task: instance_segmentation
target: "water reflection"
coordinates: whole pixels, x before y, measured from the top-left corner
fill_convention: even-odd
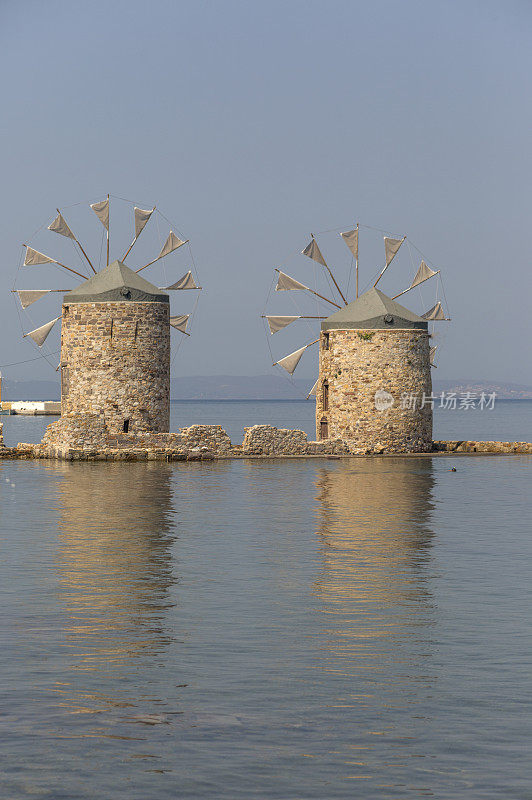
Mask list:
[[[431,526],[434,478],[431,459],[403,459],[348,462],[339,462],[337,469],[321,469],[316,479],[318,524],[317,531],[321,544],[321,570],[313,589],[320,602],[319,609],[326,619],[322,635],[322,667],[328,671],[342,673],[367,669],[382,671],[386,664],[386,654],[395,659],[394,670],[399,671],[404,654],[397,651],[398,643],[407,636],[411,639],[417,628],[433,623],[433,609],[429,582],[430,550],[433,533]]]
[[[63,609],[64,631],[62,644],[71,672],[58,685],[57,691],[65,696],[63,705],[73,712],[93,712],[105,707],[128,707],[140,700],[138,686],[133,697],[128,694],[127,686],[130,676],[161,654],[173,639],[165,626],[165,618],[172,601],[169,591],[175,580],[171,550],[171,467],[159,464],[106,465],[66,464],[58,467],[62,478],[58,483],[57,505],[59,510],[58,553],[57,569],[59,600]],[[111,697],[99,692],[103,682],[116,689]]]

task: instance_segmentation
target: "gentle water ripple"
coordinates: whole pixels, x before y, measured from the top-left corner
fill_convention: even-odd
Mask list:
[[[188,464],[98,464],[39,462],[0,462],[3,633],[2,796],[8,798],[149,798],[292,799],[377,798],[531,798],[528,744],[531,734],[530,627],[531,543],[530,458],[457,458],[458,473],[449,472],[451,461],[439,458],[255,461]]]

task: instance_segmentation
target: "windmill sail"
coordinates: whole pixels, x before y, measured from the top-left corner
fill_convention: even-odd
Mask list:
[[[440,272],[440,270],[434,271],[422,260],[419,268],[410,286],[409,287],[393,297],[392,299],[396,299],[412,289],[417,286],[429,279]]]
[[[310,242],[305,249],[301,251],[303,255],[307,256],[323,266],[327,268],[327,265],[316,241],[313,237]]]
[[[307,349],[308,345],[305,346],[290,354],[278,360],[276,364],[283,367],[289,374],[293,374],[305,350]]]
[[[440,300],[430,310],[422,314],[422,318],[429,320],[448,320],[446,319]]]
[[[301,318],[300,316],[266,316],[271,334],[273,334],[284,328],[293,322]]]
[[[309,288],[281,271],[279,271],[279,275],[277,284],[274,291],[295,290],[309,290]]]
[[[340,233],[340,234],[344,241],[356,260],[358,261],[358,229],[355,229],[348,231]]]
[[[414,288],[435,275],[440,271],[434,271],[422,260],[419,268],[410,287],[410,289]]]
[[[91,204],[91,208],[109,233],[109,199],[106,200]]]
[[[307,400],[310,396],[316,396],[317,394],[317,390],[319,379],[320,378],[318,378],[310,390],[307,396]]]
[[[62,317],[57,317],[44,325],[24,335],[29,337],[41,348],[50,332],[56,323]]]
[[[429,354],[430,365],[435,367],[436,365],[433,363],[435,354],[437,349],[437,345],[435,346],[430,347]]]
[[[397,253],[405,238],[400,239],[396,239],[388,237],[384,237],[385,251],[385,260],[386,266],[387,268]]]
[[[171,231],[163,247],[156,260],[160,259],[174,251],[186,243],[178,237]]]
[[[186,334],[186,329],[190,315],[186,314],[187,315],[182,315],[171,317],[169,321],[171,326],[176,329]]]
[[[15,290],[18,296],[21,304],[22,309],[25,309],[45,295],[50,293],[51,289],[44,289],[42,290]]]
[[[188,271],[185,275],[172,285],[163,288],[167,290],[179,290],[196,289],[200,288],[196,284],[192,275],[192,271]]]
[[[26,248],[26,253],[24,261],[24,265],[35,265],[49,263],[57,263],[55,260],[32,248],[28,246]]]
[[[144,210],[134,206],[134,208],[135,239],[137,239],[142,231],[149,220],[155,208],[148,210]]]
[[[59,212],[57,217],[54,220],[48,227],[49,230],[76,241],[76,237],[74,235],[60,212]]]

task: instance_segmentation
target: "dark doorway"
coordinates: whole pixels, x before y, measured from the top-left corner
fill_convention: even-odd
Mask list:
[[[124,433],[128,433],[129,431],[129,425],[130,421],[129,419],[125,419],[123,423],[123,431]]]
[[[320,439],[328,439],[328,423],[326,418],[322,418],[320,422]]]

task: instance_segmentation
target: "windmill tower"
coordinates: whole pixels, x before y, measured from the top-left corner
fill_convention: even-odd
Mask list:
[[[16,289],[23,310],[51,291],[63,293],[61,316],[25,334],[41,348],[56,322],[61,321],[61,421],[54,423],[59,435],[62,425],[67,431],[81,428],[83,414],[88,425],[90,416],[98,418],[102,430],[113,435],[124,433],[135,434],[168,432],[170,403],[170,327],[187,336],[188,313],[171,317],[168,290],[199,289],[190,270],[172,285],[161,288],[144,279],[140,272],[188,243],[171,231],[157,257],[133,271],[124,263],[155,210],[134,209],[134,238],[121,259],[109,263],[109,198],[90,206],[104,227],[107,241],[107,265],[97,271],[60,211],[48,229],[73,241],[80,250],[91,272],[89,277],[27,245],[24,266],[47,264],[55,265],[82,278],[83,282],[73,289]]]
[[[114,262],[64,296],[62,308],[61,355],[61,412],[63,417],[86,413],[101,414],[109,433],[167,432],[169,428],[170,358],[170,315],[169,295],[147,281],[119,261]]]
[[[430,345],[429,321],[447,320],[440,301],[420,316],[396,302],[397,298],[440,273],[422,261],[410,285],[392,298],[375,288],[406,239],[384,236],[385,262],[370,290],[359,296],[358,253],[359,225],[354,229],[339,233],[354,258],[356,299],[349,303],[322,254],[314,235],[302,254],[323,267],[337,293],[334,300],[279,270],[276,291],[304,291],[339,310],[329,316],[299,314],[287,316],[264,315],[272,335],[298,320],[322,320],[320,333],[314,340],[275,362],[290,374],[294,372],[307,348],[317,344],[319,348],[319,377],[310,392],[316,396],[316,437],[321,440],[341,438],[355,451],[424,452],[432,449],[432,388],[431,373],[436,347]]]
[[[340,438],[361,448],[373,449],[377,446],[389,452],[399,451],[422,452],[432,448],[432,404],[422,399],[431,396],[432,390],[428,321],[373,288],[322,322],[319,346],[319,376],[316,389],[316,419],[317,439]]]

